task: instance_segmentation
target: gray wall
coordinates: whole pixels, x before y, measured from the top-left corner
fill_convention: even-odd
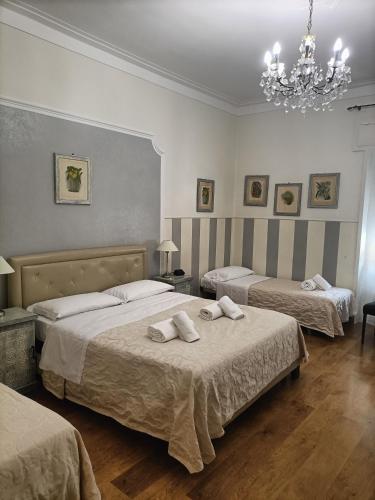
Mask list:
[[[122,244],[135,244],[146,243],[149,249],[149,275],[159,272],[159,254],[154,250],[160,238],[160,158],[154,150],[150,140],[13,108],[0,105],[0,255],[6,257],[44,251],[71,249]],[[92,164],[92,205],[57,205],[54,201],[54,169],[53,156],[55,152],[65,154],[73,154],[90,157]],[[0,305],[5,304],[5,279],[1,278]]]

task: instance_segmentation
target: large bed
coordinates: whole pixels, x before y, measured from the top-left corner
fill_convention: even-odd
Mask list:
[[[344,336],[343,323],[347,322],[353,315],[353,294],[351,290],[343,288],[333,287],[326,291],[317,289],[312,291],[301,290],[301,282],[292,280],[266,277],[254,273],[225,281],[219,281],[206,276],[201,277],[201,288],[204,295],[219,298],[224,295],[229,295],[237,304],[246,304],[256,307],[277,311],[295,317],[301,325],[309,329],[321,332],[332,338],[336,336]]]
[[[169,454],[184,464],[191,473],[200,471],[216,457],[212,440],[223,435],[225,426],[271,387],[291,372],[298,376],[300,363],[308,357],[303,336],[296,320],[286,315],[241,305],[246,318],[236,321],[223,317],[211,322],[199,318],[200,309],[212,301],[170,292],[164,293],[124,304],[88,312],[52,322],[40,319],[40,334],[44,343],[42,355],[42,376],[45,387],[58,397],[69,399],[115,419],[124,425],[167,441]],[[58,252],[13,258],[10,262],[16,273],[10,282],[10,303],[25,307],[38,302],[56,297],[103,290],[120,284],[144,279],[147,275],[146,262],[146,249],[142,247],[117,247],[111,248]],[[152,342],[147,333],[148,326],[164,319],[181,310],[185,311],[194,321],[201,340],[190,344],[178,339],[165,343]]]
[[[100,500],[100,494],[96,484],[88,455],[79,432],[62,417],[0,383],[0,496],[2,500],[64,499],[75,500]]]

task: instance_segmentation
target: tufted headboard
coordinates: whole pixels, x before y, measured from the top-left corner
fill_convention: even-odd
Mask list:
[[[120,284],[147,278],[146,259],[146,248],[141,246],[117,246],[43,253],[13,257],[8,260],[16,273],[9,275],[8,288],[8,301],[10,306],[26,307],[36,302],[64,296],[97,291],[101,291]]]

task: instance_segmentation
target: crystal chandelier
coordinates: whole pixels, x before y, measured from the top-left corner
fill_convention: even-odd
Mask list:
[[[267,101],[273,101],[276,106],[283,104],[286,112],[290,109],[299,109],[304,114],[308,109],[321,110],[332,109],[331,102],[340,97],[347,91],[347,87],[351,80],[351,69],[346,64],[349,54],[348,48],[342,49],[342,42],[339,37],[333,46],[334,56],[329,60],[325,77],[320,64],[315,63],[315,36],[311,34],[313,7],[313,0],[309,0],[309,18],[307,26],[307,34],[303,37],[299,50],[301,55],[297,63],[292,68],[289,79],[286,75],[284,63],[280,62],[281,45],[277,42],[273,45],[273,53],[267,50],[264,59],[268,69],[262,73],[260,84],[264,89]]]

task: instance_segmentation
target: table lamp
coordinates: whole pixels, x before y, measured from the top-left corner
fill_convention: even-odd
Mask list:
[[[0,256],[0,275],[13,273],[14,271],[14,269],[8,264],[4,258]],[[5,310],[4,312],[1,308],[0,311],[0,318],[4,316],[5,314]]]
[[[168,272],[169,262],[169,252],[174,252],[179,251],[179,250],[172,240],[165,240],[157,247],[157,251],[164,252],[166,252],[166,271],[163,275],[163,277],[169,277],[172,275]]]

